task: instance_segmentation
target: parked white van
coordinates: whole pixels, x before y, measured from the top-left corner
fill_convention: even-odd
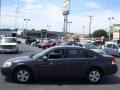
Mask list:
[[[0,40],[0,52],[13,52],[17,53],[18,51],[17,38],[15,37],[1,37]]]

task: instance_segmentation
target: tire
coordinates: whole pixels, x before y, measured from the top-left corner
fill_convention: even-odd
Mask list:
[[[86,78],[89,83],[94,83],[92,84],[97,83],[102,79],[102,72],[98,69],[92,69],[88,70],[88,71],[86,75]]]
[[[24,67],[16,69],[14,74],[15,78],[15,80],[21,83],[25,83],[29,82],[32,78],[32,74],[30,70],[31,69],[26,68],[22,68]]]

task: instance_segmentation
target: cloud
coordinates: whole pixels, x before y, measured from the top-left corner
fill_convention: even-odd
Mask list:
[[[45,26],[49,25],[51,26],[50,30],[55,31],[63,31],[63,18],[64,20],[62,13],[62,8],[56,5],[49,3],[48,5],[44,5],[40,2],[34,5],[33,3],[36,3],[37,0],[33,0],[29,1],[30,0],[23,0],[28,3],[24,3],[24,6],[19,9],[19,13],[18,18],[17,27],[21,28],[25,28],[24,26],[25,22],[23,20],[24,18],[28,18],[32,20],[29,22],[28,23],[28,27],[29,29],[33,28],[37,29],[48,28]],[[91,29],[92,33],[94,30],[104,28],[102,29],[109,27],[109,22],[108,17],[111,16],[115,17],[115,18],[113,21],[112,19],[112,23],[119,23],[120,20],[117,18],[120,18],[120,12],[108,10],[103,10],[99,9],[101,10],[88,11],[83,13],[73,14],[71,13],[69,17],[69,21],[72,21],[72,25],[71,23],[70,28],[71,26],[70,30],[71,32],[75,32],[82,33],[82,25],[85,25],[85,33],[88,33],[89,23],[89,17],[87,16],[91,15],[94,16],[92,20],[92,31]],[[14,28],[15,26],[15,16],[16,16],[15,12],[16,10],[15,5],[11,6],[4,6],[2,9],[2,26],[7,27]]]
[[[22,2],[27,3],[34,3],[39,0],[21,0]]]
[[[78,32],[78,33],[82,33],[83,32],[82,29],[83,24],[85,27],[85,33],[89,34],[88,33],[89,29],[89,22],[90,20],[88,16],[90,15],[94,16],[92,19],[92,27],[91,32],[95,32],[93,31],[100,29],[104,29],[108,28],[109,30],[110,21],[109,23],[108,17],[111,16],[109,17],[114,17],[116,18],[112,20],[112,24],[120,23],[119,21],[120,19],[119,20],[120,16],[119,17],[120,13],[120,12],[117,12],[109,10],[100,10],[102,11],[97,11],[82,13],[83,14],[79,13],[78,15],[72,15],[71,14],[70,19],[73,23],[71,25],[71,31]]]
[[[85,5],[86,7],[91,8],[96,8],[94,9],[98,8],[102,8],[100,7],[102,6],[94,1],[88,1],[90,2],[86,2]]]

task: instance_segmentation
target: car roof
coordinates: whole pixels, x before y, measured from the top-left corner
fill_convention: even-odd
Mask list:
[[[77,46],[69,46],[65,45],[67,46],[55,46],[50,48],[53,49],[79,49],[90,50],[88,49]]]

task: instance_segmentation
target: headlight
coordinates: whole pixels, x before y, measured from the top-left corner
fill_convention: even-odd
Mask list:
[[[12,63],[10,62],[5,62],[3,65],[3,67],[7,68],[12,66]]]

